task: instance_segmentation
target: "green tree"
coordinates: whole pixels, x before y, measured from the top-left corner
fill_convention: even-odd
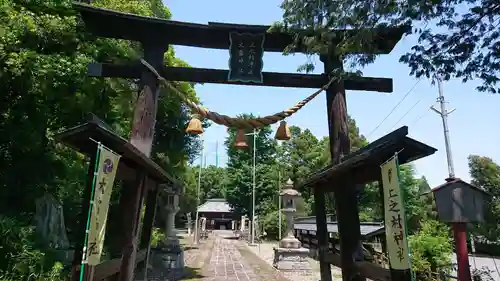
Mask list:
[[[226,173],[226,169],[212,165],[209,166],[202,169],[201,183],[202,199],[203,203],[206,199],[219,198],[225,198],[226,188],[228,181],[227,175]]]
[[[307,129],[303,130],[299,127],[291,126],[290,129],[292,137],[289,141],[283,142],[278,148],[279,167],[283,173],[282,177],[283,183],[288,178],[292,179],[301,193],[308,210],[314,210],[313,206],[314,202],[311,189],[302,187],[301,183],[314,173],[330,164],[330,149],[329,138],[325,137],[319,140]],[[361,135],[354,119],[348,116],[348,122],[351,144],[351,150],[354,151],[364,146],[368,143],[365,137]],[[328,213],[335,213],[335,207],[333,197],[329,193],[326,206]]]
[[[426,179],[424,175],[418,180],[419,184],[419,189],[420,199],[423,204],[422,206],[423,210],[425,213],[424,217],[427,219],[431,219],[436,220],[438,219],[437,211],[437,207],[435,202],[433,193],[431,192],[431,188]]]
[[[307,129],[303,130],[300,128],[292,125],[290,128],[291,135],[291,139],[282,143],[279,147],[278,157],[283,179],[282,178],[283,183],[289,178],[298,186],[313,173],[322,168],[321,158],[322,152],[318,147],[319,143],[318,139]],[[301,188],[299,190],[304,198],[309,198],[311,193],[310,188]]]
[[[228,160],[227,164],[229,168],[238,168],[244,163],[252,163],[253,159],[253,140],[254,136],[250,135],[246,137],[248,148],[246,149],[239,149],[234,146],[237,130],[234,128],[227,128],[228,135],[224,143],[227,149]],[[257,130],[256,141],[255,139],[256,147],[256,163],[263,164],[271,164],[275,163],[276,149],[277,142],[271,137],[272,131],[270,125]],[[256,117],[250,114],[245,114],[238,117],[245,118],[253,118]],[[250,134],[254,132],[250,129],[245,130],[245,134]]]
[[[492,199],[486,204],[485,213],[485,222],[478,225],[478,232],[491,241],[500,241],[500,227],[498,223],[500,220],[500,166],[494,162],[491,158],[474,155],[470,155],[468,158],[470,174],[472,179],[471,184],[472,184],[487,191],[492,194]]]
[[[400,186],[403,191],[405,209],[409,233],[413,233],[419,230],[422,222],[426,220],[435,218],[435,206],[432,194],[428,194],[425,196],[421,196],[419,192],[420,186],[427,183],[422,183],[422,178],[416,178],[414,169],[412,165],[400,165]],[[359,197],[360,219],[363,221],[383,221],[384,219],[383,198],[381,198],[381,192],[378,183],[373,183],[365,186],[364,190],[360,193]]]
[[[76,226],[80,224],[78,214],[81,210],[81,200],[85,184],[87,163],[83,156],[55,142],[52,136],[57,132],[82,122],[89,111],[101,118],[122,136],[127,138],[130,131],[133,106],[137,95],[137,87],[133,81],[115,78],[87,78],[87,64],[93,61],[123,61],[137,59],[141,54],[138,44],[121,40],[113,40],[91,36],[85,29],[77,14],[71,7],[71,1],[25,1],[5,0],[0,3],[0,171],[0,215],[12,218],[19,225],[10,229],[28,233],[35,209],[34,200],[47,192],[54,194],[64,205],[66,223],[71,244],[82,243],[75,240]],[[174,174],[180,174],[185,168],[185,163],[198,149],[196,138],[184,134],[183,126],[187,121],[187,113],[178,99],[162,90],[158,108],[155,144],[152,156],[163,168]],[[93,5],[146,16],[155,16],[168,19],[171,12],[159,1],[134,1],[101,0],[93,1]],[[195,93],[190,83],[176,83],[177,88],[196,101]],[[165,64],[170,65],[186,64],[176,58],[172,47],[165,55]],[[29,236],[22,233],[15,233],[21,246],[26,245],[26,250],[32,246],[24,242]],[[35,252],[12,252],[11,260],[19,260],[21,254],[36,257]],[[110,215],[116,214],[116,203],[120,193],[114,191]],[[26,280],[31,273],[25,275],[7,276],[15,280]],[[0,239],[0,248],[15,241]],[[11,270],[8,263],[1,263],[0,270]],[[33,266],[37,261],[25,261]],[[38,271],[47,269],[36,267]],[[117,179],[117,188],[121,182]]]
[[[228,202],[234,209],[236,213],[241,214],[251,215],[252,211],[253,165],[253,135],[247,136],[248,149],[238,149],[234,147],[236,132],[235,128],[229,128],[225,144],[227,148],[228,160],[226,171],[227,175],[226,198]],[[256,145],[255,155],[256,163],[256,178],[255,182],[256,188],[256,214],[275,208],[277,201],[277,170],[276,161],[277,143],[271,136],[272,132],[271,127],[267,126],[258,130],[255,141]],[[243,118],[253,118],[253,115],[242,115]],[[252,133],[252,130],[247,130],[246,133]]]
[[[422,176],[419,181],[419,194],[425,194],[431,192],[431,188],[425,176]]]
[[[251,216],[252,212],[252,190],[253,186],[252,169],[252,165],[244,164],[238,168],[228,168],[228,177],[229,181],[226,192],[226,198],[229,204],[233,207],[235,212],[239,214]],[[265,164],[256,164],[256,171],[255,199],[256,207],[256,214],[262,214],[277,209],[278,196],[277,192],[278,190],[276,172],[276,166]]]
[[[194,214],[196,212],[197,204],[197,196],[198,174],[199,170],[196,166],[194,167],[187,167],[182,176],[183,176],[182,181],[184,185],[183,194],[180,198],[179,203],[180,208],[180,212],[185,214],[190,213]]]
[[[361,55],[359,49],[376,54],[376,41],[380,39],[375,31],[389,27],[408,26],[412,24],[412,28],[407,28],[406,35],[415,34],[418,42],[401,57],[400,61],[409,65],[412,75],[431,77],[435,74],[441,75],[446,80],[455,77],[466,81],[474,79],[482,81],[482,85],[477,90],[495,93],[500,90],[497,86],[499,70],[498,65],[500,58],[498,47],[500,32],[497,25],[500,18],[500,3],[495,0],[455,0],[425,1],[389,1],[319,0],[284,0],[281,5],[283,12],[283,18],[276,28],[291,30],[303,29],[307,31],[299,35],[287,51],[291,51],[299,44],[306,47],[309,54],[327,54],[328,43],[332,38],[327,33],[332,30],[349,29],[350,32],[342,36],[343,40],[334,46],[335,53],[346,60],[350,68],[358,70],[365,65],[374,61],[375,55]],[[300,68],[304,70],[312,70],[315,65],[308,63]]]

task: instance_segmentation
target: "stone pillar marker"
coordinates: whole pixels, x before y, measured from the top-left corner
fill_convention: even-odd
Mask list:
[[[186,218],[187,216],[187,227],[188,235],[191,236],[192,228],[191,213],[189,213],[191,212],[187,213]]]
[[[284,237],[279,242],[279,247],[274,249],[274,255],[273,266],[278,269],[291,271],[296,270],[310,270],[310,265],[307,259],[309,253],[309,249],[301,247],[301,243],[294,235],[294,215],[296,211],[296,201],[300,194],[298,191],[293,188],[293,182],[289,179],[280,193],[280,195],[282,202],[282,212],[285,216],[286,220],[286,232]]]
[[[206,221],[207,221],[205,217],[202,217],[200,220],[201,231],[204,232],[206,229]]]
[[[259,241],[259,239],[261,235],[259,225],[259,220],[258,215],[255,215],[254,221],[252,221],[252,227],[255,228],[254,234],[255,236],[255,240],[258,241]]]
[[[241,216],[241,218],[240,231],[243,232],[245,230],[246,216]]]

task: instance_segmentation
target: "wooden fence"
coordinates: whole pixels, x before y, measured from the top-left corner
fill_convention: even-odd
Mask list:
[[[390,281],[390,272],[388,268],[386,268],[386,262],[384,257],[373,252],[368,255],[365,254],[365,260],[356,262],[356,267],[363,276],[372,280],[385,281]],[[295,235],[301,242],[303,247],[310,249],[312,258],[318,259],[318,242],[315,231],[295,229]],[[340,267],[339,240],[331,233],[329,233],[329,247],[328,251],[325,255],[325,261],[335,266]]]

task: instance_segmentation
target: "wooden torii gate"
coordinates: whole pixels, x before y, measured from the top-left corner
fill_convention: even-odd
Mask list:
[[[273,52],[282,52],[294,39],[289,33],[266,33],[270,26],[245,25],[217,23],[198,24],[144,17],[95,7],[81,3],[75,3],[74,7],[79,11],[88,30],[97,36],[135,41],[140,43],[144,51],[143,57],[145,61],[155,68],[166,80],[192,82],[304,88],[320,88],[327,84],[330,79],[329,74],[335,69],[343,69],[341,58],[334,56],[334,49],[319,57],[324,64],[324,75],[263,72],[261,83],[234,81],[228,81],[229,70],[177,67],[164,67],[164,54],[171,44],[216,49],[228,49],[230,45],[230,32],[252,34],[265,34],[262,51]],[[334,82],[326,91],[331,157],[333,165],[339,163],[342,156],[349,153],[350,147],[347,117],[345,90],[355,90],[385,92],[393,92],[392,78],[355,77]],[[89,65],[89,76],[101,77],[141,78],[141,88],[139,101],[143,101],[136,110],[136,118],[142,117],[150,120],[149,124],[154,124],[159,82],[151,72],[137,61],[119,64],[95,63]],[[345,192],[338,193],[335,199],[344,203],[337,205],[338,220],[340,231],[340,246],[342,254],[342,266],[343,280],[353,280],[356,275],[353,256],[360,239],[359,216],[355,190],[354,186],[344,186]],[[375,48],[377,54],[388,54],[403,35],[405,28],[379,29],[373,41],[355,51],[362,53],[373,52]],[[325,211],[325,196],[323,192],[315,191],[314,195],[317,218],[319,244],[328,244]],[[330,264],[320,259],[322,281],[331,281]],[[133,278],[126,271],[120,275],[120,281],[129,281]],[[333,31],[332,38],[342,38],[346,30]],[[152,134],[143,136],[141,142],[152,142]],[[332,46],[339,42],[332,41]],[[135,263],[130,261],[130,267]]]

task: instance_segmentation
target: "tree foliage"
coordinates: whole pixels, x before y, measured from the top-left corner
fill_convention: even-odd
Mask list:
[[[298,34],[296,40],[286,52],[292,52],[299,44],[306,47],[309,54],[327,54],[329,42],[336,42],[332,45],[335,55],[342,57],[348,62],[349,67],[357,70],[375,60],[375,54],[360,54],[360,48],[369,53],[375,53],[377,49],[375,42],[380,42],[380,36],[376,33],[384,28],[407,26],[406,35],[414,34],[418,42],[401,56],[400,61],[408,65],[411,73],[417,77],[433,77],[437,74],[446,80],[455,77],[463,81],[478,80],[482,82],[477,90],[497,93],[500,68],[500,3],[495,0],[450,0],[428,1],[381,1],[371,0],[367,1],[311,0],[284,0],[281,5],[283,12],[283,20],[276,27],[294,32],[299,29],[306,30]],[[344,34],[341,41],[329,35],[330,30],[348,29],[351,31]],[[314,67],[313,63],[307,63],[300,68],[311,71]]]
[[[494,162],[491,158],[472,155],[468,157],[470,174],[472,179],[471,184],[483,189],[490,193],[492,197],[486,205],[485,212],[485,223],[479,224],[478,227],[478,234],[485,237],[487,239],[492,242],[500,242],[500,227],[498,223],[500,220],[500,166]]]
[[[272,132],[269,126],[256,131],[254,135],[248,135],[247,140],[248,148],[244,149],[239,149],[234,146],[236,134],[236,129],[228,129],[228,135],[225,142],[228,156],[227,171],[227,178],[226,197],[228,202],[238,214],[251,216],[252,212],[253,176],[254,144],[255,142],[255,175],[256,213],[258,214],[257,210],[263,211],[270,210],[276,205],[270,202],[277,202],[277,170],[274,169],[276,162],[277,143],[271,136]],[[243,118],[253,118],[251,114],[242,115]],[[246,133],[251,134],[253,130],[247,130]]]
[[[46,268],[47,255],[34,244],[26,241],[33,238],[31,224],[35,209],[35,199],[49,192],[63,203],[66,224],[72,246],[83,241],[77,235],[83,194],[86,178],[87,158],[55,142],[53,138],[55,133],[83,122],[88,112],[92,112],[107,123],[121,136],[128,138],[138,89],[135,81],[117,78],[87,78],[87,64],[94,61],[125,61],[139,58],[141,51],[138,43],[94,37],[88,33],[78,15],[71,7],[71,1],[39,1],[5,0],[0,2],[0,218],[0,233],[10,232],[12,236],[0,235],[0,249],[17,249],[7,257],[19,267],[14,269],[12,262],[1,262],[0,267],[0,280],[26,280],[38,274],[42,280],[50,280],[50,265]],[[187,112],[178,99],[162,90],[158,106],[155,140],[152,157],[159,165],[172,174],[182,173],[188,161],[199,148],[197,139],[184,133],[184,125],[188,120]],[[171,16],[169,11],[160,1],[114,0],[91,1],[93,5],[146,16],[154,16],[167,19]],[[165,65],[187,65],[176,57],[172,47],[164,55]],[[175,87],[196,101],[195,93],[190,83],[177,83]],[[117,180],[109,216],[120,215],[117,206],[119,180]],[[113,222],[119,220],[110,220],[109,234],[114,235]]]

